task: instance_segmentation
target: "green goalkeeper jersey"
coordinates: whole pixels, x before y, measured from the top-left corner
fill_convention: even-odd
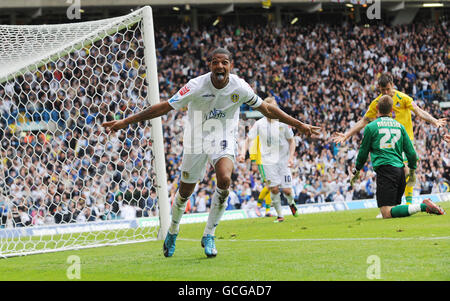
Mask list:
[[[402,152],[404,152],[408,160],[408,167],[411,169],[416,169],[417,165],[417,154],[409,137],[403,125],[397,121],[389,117],[380,117],[367,125],[364,130],[364,134],[362,142],[356,161],[356,169],[360,171],[363,167],[370,152],[373,167],[375,171],[380,165],[388,165],[396,167],[404,167]]]

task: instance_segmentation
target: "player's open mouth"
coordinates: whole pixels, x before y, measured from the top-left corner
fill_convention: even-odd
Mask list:
[[[216,74],[215,74],[217,79],[220,81],[223,81],[225,78],[225,72],[216,72]]]

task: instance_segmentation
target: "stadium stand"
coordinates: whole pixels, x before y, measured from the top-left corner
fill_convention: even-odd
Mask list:
[[[425,110],[438,117],[450,117],[450,110],[441,108],[438,103],[449,100],[449,79],[446,65],[448,61],[448,22],[424,21],[413,25],[393,26],[381,23],[368,27],[350,22],[336,24],[316,23],[278,27],[259,24],[248,26],[222,22],[219,26],[201,26],[196,31],[184,22],[156,30],[156,40],[161,100],[168,99],[191,78],[207,72],[206,55],[212,49],[219,46],[228,48],[234,55],[236,69],[261,97],[274,96],[282,109],[299,119],[315,125],[324,125],[325,133],[319,137],[306,139],[298,138],[294,176],[294,192],[298,203],[326,202],[372,198],[375,190],[374,172],[365,169],[358,186],[352,189],[349,184],[348,171],[355,158],[361,136],[352,137],[345,145],[337,146],[329,140],[334,131],[344,131],[347,125],[356,122],[364,113],[370,101],[377,96],[376,79],[381,72],[391,72],[397,89],[411,95]],[[120,48],[114,46],[121,35],[102,42],[110,44],[124,64],[111,65],[99,48],[84,49],[65,57],[41,70],[24,75],[21,82],[0,84],[0,128],[1,156],[0,169],[5,178],[2,194],[13,195],[14,206],[8,207],[5,202],[0,203],[0,227],[14,227],[67,222],[73,220],[78,222],[157,215],[156,198],[147,174],[151,153],[137,140],[130,139],[133,135],[148,136],[148,130],[120,134],[118,140],[112,140],[107,154],[98,152],[98,142],[107,139],[100,124],[115,117],[104,113],[107,105],[121,117],[132,113],[144,96],[140,86],[131,87],[128,80],[141,76],[142,53],[131,51],[141,39],[138,30],[135,36],[125,36]],[[422,194],[449,191],[450,167],[449,146],[443,143],[436,128],[414,119],[415,145],[420,158],[415,194]],[[169,194],[172,202],[180,179],[181,145],[185,112],[173,111],[163,118]],[[246,163],[236,165],[228,209],[251,207],[262,186],[258,172],[248,158]],[[19,140],[12,138],[11,129],[14,120],[52,123],[69,128],[62,139],[39,130],[26,133]],[[209,197],[215,189],[214,172],[210,167],[206,179],[213,179],[199,184],[186,209],[190,212],[208,211]],[[103,73],[90,67],[91,61],[83,59],[83,51],[98,51],[99,59],[104,60]],[[78,80],[77,71],[80,67],[92,73],[90,80]],[[120,185],[122,176],[133,178],[133,188]],[[57,91],[60,84],[72,87],[67,95]],[[55,182],[56,174],[63,174],[67,183]],[[75,103],[78,109],[64,110],[68,101]],[[125,84],[117,86],[114,77],[121,77]],[[65,165],[68,158],[76,167]],[[29,151],[30,144],[36,147],[34,153]],[[242,115],[250,109],[242,106]],[[63,150],[58,153],[50,149]]]

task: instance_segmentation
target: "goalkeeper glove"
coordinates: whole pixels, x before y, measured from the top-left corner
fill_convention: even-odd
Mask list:
[[[351,180],[350,179],[350,184],[353,188],[354,183],[359,179],[360,175],[360,171],[355,169],[354,168],[353,173],[354,174]]]
[[[408,186],[414,186],[416,182],[415,170],[414,169],[410,169],[408,177],[409,177],[407,183]]]

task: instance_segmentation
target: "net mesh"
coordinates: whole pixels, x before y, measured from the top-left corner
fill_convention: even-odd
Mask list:
[[[27,26],[0,25],[0,126],[0,188],[0,255],[4,256],[50,250],[79,248],[102,244],[134,242],[156,238],[158,209],[154,178],[151,126],[145,122],[132,125],[126,130],[107,135],[100,125],[107,120],[120,119],[143,109],[147,104],[146,68],[144,58],[142,11],[138,10],[127,16],[105,20],[61,25]]]

